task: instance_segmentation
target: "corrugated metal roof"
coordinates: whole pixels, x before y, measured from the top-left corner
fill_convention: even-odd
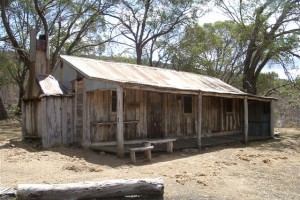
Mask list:
[[[139,85],[154,86],[152,87],[164,88],[188,91],[197,91],[217,93],[224,94],[232,94],[245,95],[247,94],[230,85],[224,82],[219,79],[202,75],[185,72],[159,68],[136,65],[124,63],[110,62],[92,59],[84,58],[80,57],[68,56],[63,55],[61,58],[86,77],[118,82],[121,83],[127,83]]]
[[[41,88],[43,95],[48,96],[63,95],[64,93],[58,81],[51,75],[37,75],[37,79]]]

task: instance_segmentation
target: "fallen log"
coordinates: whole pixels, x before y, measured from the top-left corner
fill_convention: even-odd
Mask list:
[[[94,182],[82,182],[78,183],[58,184],[19,184],[17,188],[17,199],[19,200],[29,199],[33,200],[37,199],[41,200],[66,199],[70,200],[87,199],[118,197],[126,197],[130,196],[135,195],[142,197],[163,196],[164,190],[164,182],[160,177],[155,179],[127,179],[113,180]]]

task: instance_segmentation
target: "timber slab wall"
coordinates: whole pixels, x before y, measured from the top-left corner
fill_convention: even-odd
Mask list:
[[[22,107],[22,128],[23,138],[36,137],[42,138],[42,144],[44,148],[45,148],[60,144],[70,144],[74,142],[73,118],[74,114],[73,106],[74,102],[73,96],[48,96],[37,99],[31,100],[24,100]]]

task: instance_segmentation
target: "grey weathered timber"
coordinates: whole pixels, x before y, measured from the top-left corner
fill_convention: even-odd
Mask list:
[[[118,157],[124,157],[124,135],[123,112],[123,88],[120,86],[118,86],[117,89],[117,153]]]
[[[93,199],[98,198],[123,197],[131,195],[137,195],[141,196],[145,198],[153,196],[163,196],[164,190],[164,182],[160,177],[155,179],[142,179],[114,180],[94,182],[86,182],[63,184],[22,184],[18,185],[17,190],[17,198],[20,200],[30,199],[33,200],[51,200],[58,199],[62,200]]]
[[[244,143],[247,143],[248,141],[248,126],[249,128],[248,119],[248,101],[246,96],[244,99]]]
[[[198,148],[201,149],[201,139],[202,135],[201,137],[202,133],[202,96],[201,92],[198,96],[198,113],[197,111],[198,115],[197,128],[197,134]]]
[[[173,142],[177,141],[175,140],[177,139],[161,139],[157,140],[153,140],[145,141],[145,146],[149,146],[157,144],[167,144],[167,152],[172,153],[173,151]]]
[[[270,135],[273,139],[274,137],[274,121],[275,123],[274,114],[274,101],[273,99],[270,103]]]
[[[133,148],[129,148],[130,152],[130,156],[132,163],[136,163],[136,157],[135,153],[138,152],[143,152],[144,150],[145,154],[145,157],[148,158],[146,159],[150,161],[151,159],[151,150],[155,147],[151,146],[147,146],[143,147],[139,147]]]
[[[31,29],[30,32],[30,52],[29,50],[30,56],[30,62],[34,62],[36,59],[36,36],[38,31],[35,29]]]
[[[21,110],[22,116],[21,120],[22,118],[22,137],[25,137],[26,135],[26,114],[25,105],[24,101],[22,101],[22,105]]]
[[[88,119],[89,118],[88,115],[89,115],[88,111],[89,107],[87,99],[86,84],[86,79],[83,79],[82,94],[82,125],[83,133],[82,131],[83,139],[82,137],[83,142],[83,146],[89,146],[91,142],[90,139],[90,129],[88,129],[90,123]]]
[[[22,109],[24,113],[23,112],[22,119],[22,130],[24,138],[42,138],[42,144],[44,148],[46,148],[57,145],[62,144],[69,144],[73,143],[73,133],[74,135],[73,126],[73,113],[72,109],[73,105],[73,98],[69,96],[52,96],[50,97],[44,97],[37,99],[23,101],[23,105]]]

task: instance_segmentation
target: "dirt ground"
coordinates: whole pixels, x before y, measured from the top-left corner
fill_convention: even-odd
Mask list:
[[[279,137],[273,140],[253,142],[246,145],[241,143],[205,148],[200,152],[195,149],[177,151],[170,155],[164,153],[154,154],[151,163],[140,159],[136,165],[130,164],[129,158],[119,159],[116,156],[73,147],[59,147],[41,151],[38,144],[31,142],[22,142],[20,126],[16,121],[1,121],[0,126],[0,186],[9,186],[15,188],[21,183],[62,183],[130,178],[150,178],[163,177],[165,184],[165,192],[164,199],[291,199],[300,199],[300,129],[277,129],[280,133]]]

